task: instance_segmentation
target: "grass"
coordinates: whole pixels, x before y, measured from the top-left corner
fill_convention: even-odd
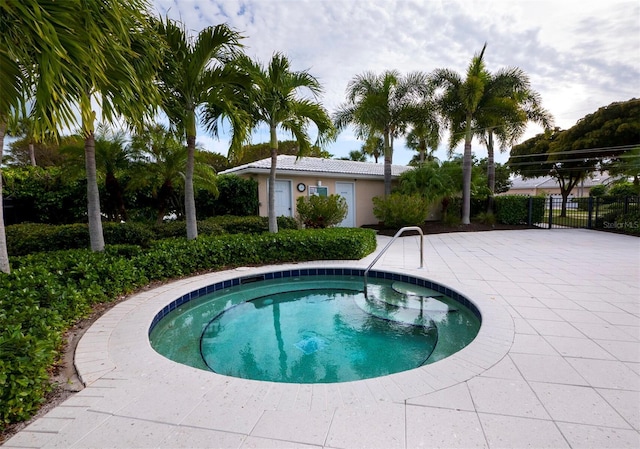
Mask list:
[[[566,209],[566,217],[561,217],[561,209],[554,209],[552,212],[552,221],[553,225],[576,227],[587,227],[589,214],[588,211],[571,209]],[[544,216],[544,223],[548,223],[549,219],[549,210],[547,209]],[[592,216],[592,220],[596,218]]]

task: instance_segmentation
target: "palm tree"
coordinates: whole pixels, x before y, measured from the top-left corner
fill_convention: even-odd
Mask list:
[[[105,212],[110,219],[116,221],[128,219],[123,196],[123,187],[119,179],[124,172],[129,168],[131,161],[131,152],[126,143],[127,138],[123,131],[112,131],[104,124],[99,124],[94,137],[96,170],[97,179],[103,181],[106,193],[105,204]],[[85,146],[82,136],[78,136],[72,143],[61,146],[60,150],[62,154],[70,156],[65,163],[67,171],[73,176],[83,169],[84,163]]]
[[[336,135],[328,113],[321,104],[312,99],[302,98],[299,95],[303,89],[309,91],[316,99],[322,90],[318,80],[306,71],[292,71],[287,57],[279,53],[274,53],[267,68],[247,57],[240,58],[239,64],[250,76],[253,84],[249,96],[254,128],[264,123],[269,127],[271,160],[268,190],[268,204],[269,232],[278,232],[275,210],[275,189],[278,149],[278,129],[291,133],[298,144],[298,155],[303,156],[311,150],[312,145],[309,135],[309,124],[315,125],[317,132],[316,145],[321,146]]]
[[[419,161],[420,165],[426,161],[433,161],[434,158],[432,154],[440,144],[440,129],[441,127],[436,106],[430,98],[426,98],[417,105],[413,112],[412,123],[412,129],[407,135],[406,142],[408,148],[418,151]]]
[[[371,133],[366,139],[364,144],[362,145],[361,150],[363,154],[373,157],[376,165],[380,156],[384,154],[384,142],[382,137],[375,133]]]
[[[0,21],[2,28],[0,35],[0,161],[9,117],[20,115],[28,103],[32,106],[36,126],[34,132],[56,131],[60,126],[75,123],[75,113],[70,100],[70,94],[78,86],[76,74],[82,73],[75,62],[84,59],[93,62],[91,51],[85,44],[84,35],[77,30],[89,31],[79,22],[77,12],[81,6],[78,0],[43,1],[39,0],[22,0],[18,2],[0,2]],[[0,184],[0,271],[10,273],[3,214],[2,191]]]
[[[356,150],[352,150],[354,151],[350,151],[348,156],[339,158],[341,160],[353,161],[360,162],[366,162],[367,160],[367,154],[362,151]]]
[[[418,72],[402,77],[398,71],[387,71],[379,75],[369,72],[357,76],[350,81],[347,86],[347,102],[339,106],[333,117],[336,128],[340,131],[350,124],[355,125],[356,133],[358,137],[366,139],[371,135],[377,133],[382,134],[384,149],[384,169],[385,191],[386,196],[391,193],[391,169],[393,150],[393,140],[400,135],[404,134],[410,121],[410,111],[417,101],[421,92],[428,87],[426,77]]]
[[[159,64],[162,47],[158,45],[157,36],[151,26],[150,18],[146,11],[148,7],[146,0],[105,0],[94,0],[82,3],[85,7],[80,10],[81,20],[96,33],[87,37],[86,45],[92,50],[92,57],[98,61],[98,69],[94,69],[85,61],[80,61],[81,67],[86,70],[82,77],[77,95],[82,123],[82,131],[85,142],[85,164],[87,180],[89,232],[91,249],[101,252],[104,248],[96,164],[95,137],[95,124],[96,114],[92,109],[92,100],[98,100],[101,107],[101,122],[111,123],[123,116],[131,128],[140,128],[145,120],[153,115],[159,100],[155,77]]]
[[[491,79],[491,75],[485,67],[483,58],[486,47],[486,43],[481,52],[475,55],[469,65],[464,79],[457,73],[448,69],[436,69],[431,75],[431,81],[436,88],[442,89],[438,102],[443,117],[449,126],[450,132],[449,147],[451,152],[460,141],[464,139],[463,168],[462,215],[462,224],[470,224],[470,206],[472,163],[472,141],[482,107],[486,103],[485,90]]]
[[[194,189],[194,170],[196,146],[196,132],[199,114],[210,132],[217,135],[217,123],[225,114],[231,118],[234,134],[231,146],[238,146],[243,139],[242,130],[248,126],[234,115],[233,98],[242,82],[238,72],[227,66],[232,59],[238,56],[241,36],[224,24],[206,28],[199,32],[195,39],[189,36],[184,27],[169,19],[157,23],[157,29],[169,48],[160,75],[160,82],[164,104],[163,108],[173,126],[186,136],[187,152],[185,182],[185,212],[188,239],[196,239],[198,233],[197,228]],[[200,114],[207,105],[209,110],[204,116]]]
[[[149,126],[142,131],[132,137],[129,149],[133,163],[130,172],[129,189],[150,188],[155,199],[157,209],[156,224],[161,224],[165,216],[170,212],[169,208],[178,188],[184,186],[185,174],[187,159],[187,148],[182,137],[158,124]],[[206,162],[207,156],[204,152],[196,151],[194,169],[194,184],[206,190],[214,196],[218,195],[215,172]]]
[[[493,75],[486,69],[483,58],[486,47],[485,43],[480,53],[473,57],[464,79],[456,73],[447,69],[437,69],[430,75],[434,87],[442,89],[438,102],[443,116],[448,123],[450,130],[449,148],[451,152],[460,141],[464,140],[463,167],[462,224],[470,224],[470,210],[472,163],[472,155],[471,148],[474,135],[479,136],[486,143],[488,150],[488,183],[491,193],[495,190],[494,137],[504,145],[512,143],[523,135],[528,120],[536,121],[548,128],[552,118],[540,105],[539,95],[531,89],[528,77],[518,68],[504,69]]]
[[[19,118],[14,115],[9,118],[9,122],[7,125],[7,134],[12,137],[16,137],[20,136],[24,137],[27,142],[28,147],[30,166],[36,166],[35,147],[37,137],[35,131],[36,122],[33,117],[27,114],[24,110]]]
[[[495,191],[495,175],[494,146],[496,139],[499,143],[501,152],[514,145],[522,136],[526,130],[527,123],[532,121],[543,126],[546,130],[550,130],[553,125],[553,118],[549,112],[542,108],[540,95],[531,88],[529,78],[520,68],[506,68],[491,76],[489,84],[485,87],[485,97],[489,99],[482,112],[482,116],[478,119],[479,127],[477,133],[481,141],[486,147],[488,152],[487,169],[488,187],[492,196]]]

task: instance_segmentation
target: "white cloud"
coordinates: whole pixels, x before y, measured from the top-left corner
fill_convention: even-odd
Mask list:
[[[404,73],[415,70],[430,71],[444,66],[463,74],[472,56],[487,42],[485,57],[488,68],[493,71],[509,66],[521,67],[530,77],[534,88],[540,92],[544,105],[556,118],[557,124],[564,128],[570,127],[580,118],[611,102],[628,100],[640,92],[640,4],[635,0],[616,0],[604,2],[533,0],[418,1],[362,0],[245,0],[216,1],[208,0],[153,0],[154,8],[159,12],[182,20],[194,33],[207,26],[225,22],[243,34],[247,54],[265,63],[276,50],[287,54],[295,70],[308,69],[324,85],[323,105],[332,112],[342,102],[348,81],[366,70],[377,72],[394,68]],[[348,131],[328,150],[338,157],[362,146]],[[393,162],[406,163],[413,156],[398,140]],[[481,158],[484,150],[474,141],[474,149]],[[540,130],[533,125],[526,138]],[[216,150],[226,147],[223,140],[215,145]]]

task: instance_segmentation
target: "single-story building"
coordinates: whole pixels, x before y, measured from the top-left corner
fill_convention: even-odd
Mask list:
[[[520,176],[516,176],[511,180],[512,184],[509,190],[502,195],[529,195],[534,196],[538,195],[553,196],[561,196],[561,191],[558,181],[551,176],[525,179]],[[596,173],[580,182],[575,186],[570,195],[570,198],[588,197],[591,187],[598,185],[608,185],[616,179],[605,173]]]
[[[348,215],[340,225],[344,227],[358,227],[369,224],[376,224],[378,221],[373,214],[373,197],[384,195],[384,164],[308,157],[300,157],[280,154],[277,159],[276,190],[275,200],[276,216],[296,216],[296,201],[299,196],[339,194],[345,198],[348,208]],[[259,215],[268,216],[268,181],[271,164],[271,159],[267,158],[225,170],[219,174],[232,174],[255,179],[258,183],[259,205]],[[397,179],[402,173],[413,167],[392,165],[392,181]]]

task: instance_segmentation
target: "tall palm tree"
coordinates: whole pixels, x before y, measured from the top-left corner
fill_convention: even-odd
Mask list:
[[[472,161],[472,141],[477,125],[478,118],[486,101],[485,90],[491,79],[491,75],[485,66],[483,58],[486,47],[485,43],[481,52],[473,57],[464,79],[457,73],[448,69],[436,69],[431,75],[431,80],[434,86],[442,90],[438,101],[441,112],[450,129],[449,147],[451,152],[460,141],[464,140],[463,167],[462,224],[470,224],[470,208]]]
[[[238,91],[234,86],[241,85],[241,77],[227,64],[239,54],[241,36],[224,24],[205,28],[195,38],[191,37],[183,26],[169,19],[158,21],[157,28],[169,50],[166,55],[160,75],[160,84],[164,103],[163,108],[173,126],[185,136],[187,144],[187,154],[185,180],[185,211],[188,240],[198,238],[194,190],[193,186],[197,127],[199,117],[213,134],[217,134],[218,119],[227,114],[234,118],[233,97]],[[243,140],[242,130],[247,128],[245,123],[239,124],[237,120],[231,119],[234,133],[232,145],[239,146],[238,142]],[[202,116],[203,110],[208,105],[208,112]]]
[[[85,30],[78,18],[77,12],[81,7],[80,0],[8,0],[0,2],[0,72],[0,161],[9,117],[19,115],[27,103],[32,106],[36,125],[35,132],[54,131],[63,125],[73,124],[75,120],[75,111],[70,100],[70,94],[78,85],[74,74],[82,73],[75,61],[86,59],[92,62],[90,49],[85,46],[84,37],[78,30]],[[2,190],[0,184],[0,270],[9,274],[10,268],[6,245],[2,200]]]
[[[95,126],[96,114],[92,107],[92,101],[97,100],[101,107],[101,122],[112,123],[118,118],[124,118],[131,128],[140,128],[143,122],[154,114],[159,98],[155,77],[159,66],[162,47],[158,45],[157,35],[151,26],[147,0],[93,0],[83,2],[84,7],[78,13],[91,32],[85,43],[92,50],[92,58],[97,60],[99,69],[94,70],[86,61],[80,61],[81,67],[86,67],[86,75],[82,77],[77,95],[82,123],[82,131],[85,141],[85,164],[87,180],[89,233],[91,250],[101,252],[104,248],[96,164],[95,137]]]
[[[123,187],[120,181],[121,175],[129,168],[131,161],[131,152],[126,143],[127,138],[123,131],[113,131],[101,123],[97,127],[94,138],[94,143],[97,180],[103,181],[107,196],[105,200],[105,213],[112,220],[119,221],[128,219],[123,196]],[[83,136],[77,136],[75,140],[61,146],[59,151],[67,157],[65,162],[66,170],[71,176],[77,176],[80,172],[84,172],[85,160],[85,144]]]
[[[384,152],[384,172],[385,194],[391,194],[391,168],[393,153],[393,141],[398,136],[404,134],[410,121],[410,111],[417,101],[421,92],[428,87],[426,77],[418,72],[410,74],[403,78],[398,71],[387,71],[379,75],[372,72],[366,72],[353,78],[347,85],[347,102],[339,106],[333,117],[336,128],[340,131],[350,124],[354,125],[358,137],[365,139],[372,134],[379,133],[383,136]]]
[[[531,88],[529,77],[520,69],[516,67],[503,69],[492,75],[490,81],[485,90],[485,97],[489,99],[479,119],[479,127],[477,134],[481,141],[486,147],[488,152],[487,169],[488,187],[492,195],[495,191],[495,144],[497,140],[501,152],[514,145],[523,135],[526,130],[527,123],[532,121],[541,125],[548,131],[553,127],[553,118],[549,112],[542,107],[540,95]]]
[[[248,73],[252,80],[252,86],[249,96],[254,127],[264,124],[269,127],[271,161],[268,190],[268,206],[269,232],[278,232],[277,219],[275,212],[275,189],[278,149],[278,129],[292,134],[298,144],[298,155],[303,156],[311,150],[311,146],[309,125],[314,124],[317,132],[316,145],[321,146],[334,137],[335,131],[328,113],[320,103],[314,100],[322,92],[319,81],[306,71],[292,71],[288,58],[280,53],[275,53],[266,67],[246,57],[240,58],[239,65]],[[300,94],[305,90],[310,92],[314,99],[303,98]]]

